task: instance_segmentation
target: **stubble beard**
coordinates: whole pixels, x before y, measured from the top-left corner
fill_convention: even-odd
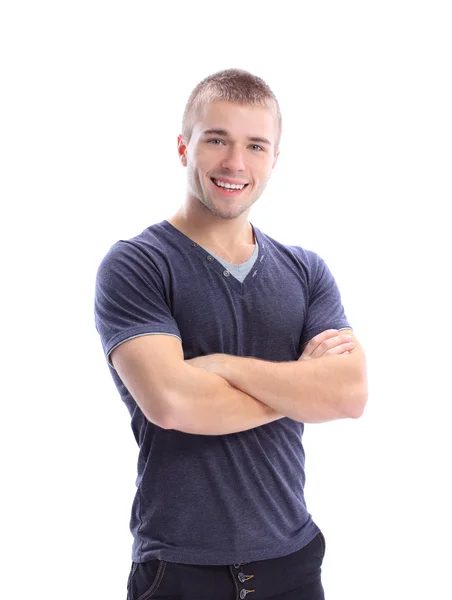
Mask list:
[[[232,220],[237,218],[251,207],[259,198],[263,190],[255,197],[250,199],[251,201],[238,207],[226,207],[223,209],[219,209],[212,201],[209,195],[205,193],[199,180],[198,180],[191,174],[188,179],[189,190],[191,195],[199,201],[203,209],[208,211],[216,217],[221,219]],[[224,202],[228,202],[226,198]]]

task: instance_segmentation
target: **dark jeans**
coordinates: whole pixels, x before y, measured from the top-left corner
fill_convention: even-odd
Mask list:
[[[132,562],[127,588],[127,600],[227,600],[273,600],[324,600],[324,593],[321,581],[321,567],[325,553],[325,539],[321,531],[313,540],[299,551],[282,557],[254,562],[222,566],[188,565],[155,559],[142,563]]]

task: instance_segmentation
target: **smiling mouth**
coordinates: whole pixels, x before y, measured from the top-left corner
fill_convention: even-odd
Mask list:
[[[238,193],[242,191],[249,185],[248,183],[244,184],[231,184],[212,178],[211,179],[215,186],[224,192],[231,194]]]

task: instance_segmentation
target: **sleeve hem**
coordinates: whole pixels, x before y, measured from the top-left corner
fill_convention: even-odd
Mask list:
[[[352,326],[343,323],[339,326],[335,325],[331,325],[325,326],[321,328],[311,330],[312,332],[308,332],[304,335],[305,343],[309,341],[314,337],[320,333],[328,329],[336,329],[340,331],[345,329],[354,331],[353,330]]]
[[[105,353],[107,360],[108,364],[114,369],[113,365],[110,358],[111,352],[117,347],[128,340],[147,335],[170,335],[178,338],[182,342],[179,332],[163,331],[150,331],[149,329],[143,330],[143,328],[138,329],[134,327],[134,329],[122,332],[118,334],[106,345],[105,349]]]

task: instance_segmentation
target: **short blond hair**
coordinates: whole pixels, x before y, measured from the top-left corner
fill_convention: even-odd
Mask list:
[[[196,115],[199,109],[203,104],[217,100],[229,101],[252,106],[267,106],[273,102],[276,114],[278,128],[275,151],[278,151],[282,132],[282,119],[279,104],[274,94],[266,82],[261,78],[241,69],[228,69],[211,74],[201,81],[193,90],[187,102],[184,112],[182,124],[182,134],[187,144],[190,140]]]

